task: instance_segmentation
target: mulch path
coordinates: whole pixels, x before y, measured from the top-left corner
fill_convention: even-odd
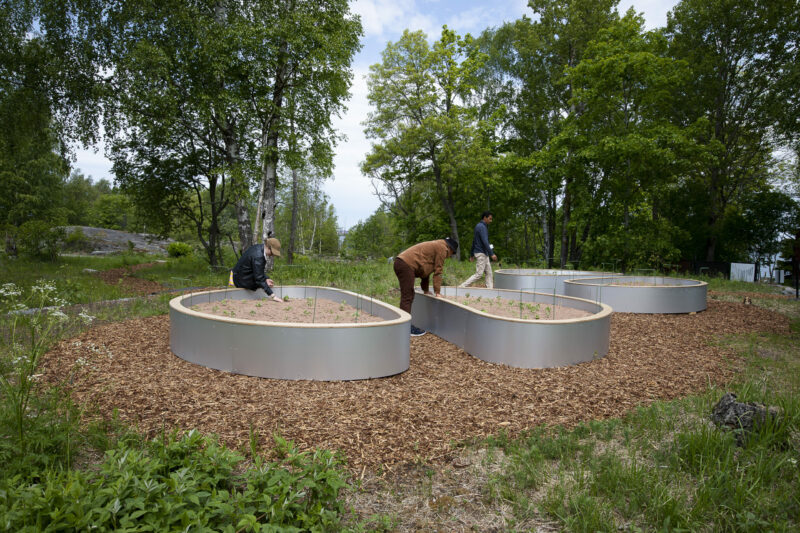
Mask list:
[[[539,424],[575,424],[584,420],[617,417],[636,406],[704,390],[710,383],[722,384],[734,377],[738,360],[732,351],[711,342],[726,334],[756,332],[789,333],[787,318],[756,306],[710,300],[707,311],[690,315],[643,315],[615,313],[612,319],[610,352],[605,358],[565,368],[526,370],[485,363],[432,334],[411,339],[410,370],[394,377],[348,382],[283,381],[229,374],[185,362],[172,354],[169,348],[169,316],[158,316],[98,326],[74,338],[60,342],[44,359],[45,380],[66,382],[79,403],[96,408],[97,416],[110,417],[115,408],[120,416],[153,437],[166,428],[194,428],[217,435],[228,445],[245,448],[251,426],[259,433],[264,448],[271,448],[271,434],[276,430],[305,449],[320,447],[343,450],[354,471],[382,466],[386,472],[418,459],[441,463],[455,456],[451,443],[504,431],[512,435]]]
[[[158,283],[152,281],[139,278],[133,276],[134,272],[154,266],[156,263],[144,263],[96,272],[94,275],[106,283],[113,285],[121,284],[125,289],[138,295],[146,295],[158,293],[164,291],[165,287]]]

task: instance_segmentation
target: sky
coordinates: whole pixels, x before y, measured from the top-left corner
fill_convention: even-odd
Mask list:
[[[532,13],[524,0],[352,0],[350,9],[360,16],[364,32],[361,51],[354,57],[352,68],[354,75],[347,111],[334,121],[336,128],[348,138],[338,144],[334,159],[334,178],[326,181],[323,187],[335,209],[340,227],[347,229],[369,217],[380,205],[370,180],[361,173],[360,164],[370,150],[370,141],[364,136],[362,124],[369,112],[366,78],[370,65],[378,63],[387,43],[398,41],[404,29],[422,30],[434,41],[445,24],[460,35],[470,33],[475,36],[488,27],[494,27]],[[623,15],[631,6],[644,16],[647,29],[665,26],[668,11],[677,4],[678,0],[620,0],[617,10]],[[100,150],[78,150],[75,168],[96,181],[103,178],[113,181],[110,163]]]

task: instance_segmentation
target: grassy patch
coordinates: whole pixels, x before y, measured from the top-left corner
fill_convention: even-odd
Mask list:
[[[16,258],[0,255],[0,278],[5,283],[13,283],[24,290],[24,296],[28,295],[29,288],[36,285],[42,279],[50,281],[55,284],[58,296],[70,303],[89,303],[122,298],[132,295],[121,286],[103,283],[91,272],[118,268],[153,261],[155,256],[141,254],[121,254],[106,256],[62,256],[53,262],[36,261],[20,257]]]
[[[508,523],[528,521],[532,516],[547,516],[568,531],[655,530],[714,531],[797,531],[800,523],[800,342],[796,323],[791,337],[767,334],[735,335],[721,341],[746,355],[747,366],[740,380],[728,387],[741,401],[780,406],[784,416],[775,423],[765,424],[739,447],[733,433],[716,428],[709,420],[711,409],[725,391],[711,388],[706,394],[669,402],[660,402],[634,410],[622,419],[584,424],[570,430],[562,428],[539,428],[517,439],[490,439],[488,446],[499,446],[504,452],[503,470],[488,483],[487,497],[494,502],[513,501],[514,516]],[[753,291],[753,284],[721,286],[734,297],[739,290]],[[789,316],[797,316],[799,302],[785,301]],[[763,300],[753,298],[753,305],[761,305]]]

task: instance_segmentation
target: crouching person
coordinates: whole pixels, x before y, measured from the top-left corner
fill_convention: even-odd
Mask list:
[[[451,238],[447,238],[419,243],[410,247],[398,255],[394,261],[394,271],[398,280],[401,296],[399,307],[410,314],[414,297],[414,290],[415,278],[421,278],[421,288],[424,293],[430,294],[430,275],[433,274],[433,291],[436,297],[440,297],[444,260],[455,254],[458,249],[458,242]],[[426,331],[411,324],[411,336],[419,336],[425,334]]]
[[[268,278],[265,273],[267,258],[271,256],[280,257],[280,243],[278,239],[272,238],[266,238],[264,243],[251,246],[244,252],[231,272],[231,279],[234,287],[252,290],[263,289],[269,298],[277,302],[283,302],[272,291],[274,284],[273,280]]]

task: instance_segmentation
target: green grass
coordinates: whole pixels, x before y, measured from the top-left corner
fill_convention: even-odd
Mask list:
[[[634,410],[622,419],[583,424],[573,429],[540,427],[517,439],[490,439],[487,444],[505,452],[504,468],[492,478],[485,495],[489,501],[512,501],[515,521],[522,522],[536,515],[556,520],[569,531],[797,531],[800,526],[800,333],[796,323],[791,336],[765,334],[732,336],[722,341],[745,355],[748,366],[741,379],[726,389],[735,392],[741,401],[780,406],[784,414],[778,423],[765,424],[739,447],[732,433],[718,429],[708,420],[712,407],[725,391],[712,387],[704,394],[670,402],[659,402]],[[741,290],[738,284],[720,284],[722,290],[733,292]],[[791,302],[794,317],[800,302]],[[752,283],[742,288],[752,293]]]
[[[153,261],[157,257],[141,254],[125,254],[95,257],[96,256],[62,256],[52,262],[41,262],[21,257],[13,258],[0,254],[0,278],[3,283],[13,283],[25,290],[34,285],[41,279],[49,280],[55,283],[58,295],[70,303],[87,303],[118,299],[131,296],[122,286],[110,285],[102,282],[91,272],[84,271],[90,269],[99,271],[128,266]]]

